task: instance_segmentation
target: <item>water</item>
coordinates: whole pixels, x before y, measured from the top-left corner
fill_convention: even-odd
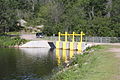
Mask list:
[[[70,60],[70,59],[73,55],[76,52],[65,50],[52,50],[44,48],[22,48],[18,49],[10,48],[0,48],[0,80],[43,80],[44,78],[49,76],[49,74],[50,76],[52,72],[61,62],[61,60],[65,62],[69,60]]]

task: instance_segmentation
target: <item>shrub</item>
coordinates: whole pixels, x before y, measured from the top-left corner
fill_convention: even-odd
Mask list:
[[[13,46],[24,44],[26,42],[28,41],[24,39],[20,39],[20,37],[16,36],[18,37],[11,37],[5,36],[1,36],[0,39],[0,47],[15,47]]]

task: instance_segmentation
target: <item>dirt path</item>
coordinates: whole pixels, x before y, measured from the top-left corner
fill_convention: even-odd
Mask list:
[[[120,48],[116,47],[117,48],[110,48],[110,50],[109,51],[113,53],[115,53],[115,57],[120,58]]]
[[[23,34],[19,36],[22,38],[28,40],[32,40],[36,39],[36,38],[35,34]]]
[[[116,61],[116,65],[115,63],[116,67],[115,68],[117,69],[113,69],[117,71],[113,78],[110,79],[113,80],[120,80],[120,45],[112,45],[112,48],[109,48],[108,52],[112,53],[116,56],[114,56],[117,60]]]

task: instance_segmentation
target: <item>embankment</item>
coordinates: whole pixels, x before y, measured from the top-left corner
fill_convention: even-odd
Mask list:
[[[116,73],[117,75],[117,70],[116,70],[118,66],[116,65],[117,59],[115,58],[113,53],[110,53],[108,50],[113,46],[97,46],[93,47],[89,49],[88,49],[87,53],[86,53],[82,55],[77,55],[72,59],[72,63],[70,64],[71,65],[62,69],[58,72],[55,72],[51,79],[49,80],[117,80],[115,79],[111,79],[113,78]],[[88,53],[89,52],[91,53]]]

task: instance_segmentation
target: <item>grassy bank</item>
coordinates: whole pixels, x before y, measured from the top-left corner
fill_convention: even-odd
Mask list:
[[[76,55],[72,62],[71,66],[63,69],[64,70],[55,73],[50,80],[114,80],[110,78],[114,77],[113,76],[113,74],[115,74],[117,72],[116,67],[117,67],[116,64],[117,61],[116,60],[113,56],[115,55],[107,51],[105,51],[111,47],[109,46],[97,46],[95,47],[94,47],[90,49],[88,50],[92,50],[91,49],[94,50],[94,51],[90,53],[91,54],[86,53],[83,55]]]
[[[16,45],[16,47],[20,45],[21,44],[23,44],[28,41],[24,39],[20,39],[18,36],[14,37],[4,36],[0,36],[0,47],[15,47]]]

